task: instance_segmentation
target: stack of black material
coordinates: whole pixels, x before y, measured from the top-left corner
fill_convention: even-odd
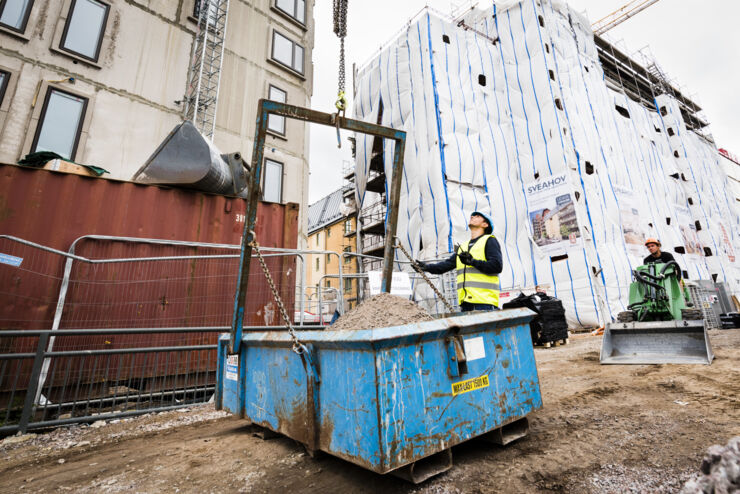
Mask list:
[[[729,329],[740,328],[740,313],[736,312],[726,313],[720,314],[721,328],[724,329]]]
[[[565,311],[561,301],[542,292],[531,295],[526,295],[522,294],[503,305],[503,309],[526,307],[539,314],[530,322],[530,327],[532,340],[535,345],[540,345],[545,343],[558,341],[568,338],[568,328],[565,316]]]

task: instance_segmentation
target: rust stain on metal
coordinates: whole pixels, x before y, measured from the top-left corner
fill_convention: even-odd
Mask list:
[[[0,232],[66,252],[75,240],[86,235],[103,235],[239,245],[246,200],[188,190],[81,176],[0,163]],[[216,326],[228,326],[233,308],[233,291],[238,263],[236,259],[209,263],[198,260],[180,263],[176,272],[163,268],[158,284],[133,282],[147,278],[146,270],[134,270],[131,263],[96,265],[79,262],[73,264],[72,279],[103,282],[107,289],[91,295],[78,283],[70,284],[60,328]],[[50,329],[52,325],[65,265],[63,257],[4,240],[1,247],[9,254],[24,258],[24,269],[45,274],[44,279],[0,267],[0,283],[11,292],[0,300],[0,318],[5,329]],[[76,254],[95,259],[178,255],[239,254],[235,251],[92,240],[77,243]],[[257,239],[264,247],[297,248],[298,206],[260,203],[258,207]],[[143,341],[141,335],[122,336],[113,341],[111,348],[139,347],[142,342],[149,346],[215,344],[217,334],[190,333],[173,342],[172,335],[155,335]],[[272,300],[260,270],[255,266],[253,292],[250,297],[245,324],[260,325],[263,320],[256,315],[257,308]],[[105,336],[76,336],[57,339],[55,350],[90,348],[104,344]],[[296,275],[294,269],[277,281],[287,307],[293,305]],[[194,357],[201,371],[216,371],[215,359]],[[296,259],[269,258],[268,266],[276,272]],[[225,279],[221,296],[214,300],[214,286],[198,280]],[[29,338],[20,338],[10,343],[9,352],[22,351],[30,345]],[[94,372],[90,379],[103,380],[105,369],[76,369]],[[111,357],[110,367],[129,362],[128,357]],[[154,377],[154,368],[141,368],[141,377]],[[113,304],[112,299],[128,303]]]

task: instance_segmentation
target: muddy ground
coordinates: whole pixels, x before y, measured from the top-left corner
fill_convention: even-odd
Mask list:
[[[698,471],[704,451],[712,444],[725,444],[730,437],[740,435],[740,330],[710,332],[717,360],[711,365],[600,366],[597,359],[601,338],[590,336],[573,337],[566,346],[535,350],[545,407],[531,416],[530,436],[506,447],[496,447],[474,440],[453,448],[454,469],[417,487],[390,476],[379,476],[332,457],[316,459],[307,456],[301,446],[284,437],[265,441],[252,435],[252,428],[207,406],[90,426],[59,429],[51,433],[9,438],[0,443],[0,492],[286,492],[419,493],[555,492],[572,493],[677,492],[691,474]]]

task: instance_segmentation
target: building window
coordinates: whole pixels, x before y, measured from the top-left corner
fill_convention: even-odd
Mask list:
[[[209,8],[209,22],[211,25],[215,25],[217,15],[218,5],[216,1],[210,3]],[[209,0],[195,0],[193,10],[193,17],[196,19],[200,19],[201,8],[201,4],[206,2]]]
[[[330,238],[331,234],[331,228],[327,228],[327,238]]]
[[[4,101],[4,97],[9,81],[10,77],[10,73],[5,71],[0,70],[0,107]]]
[[[269,202],[280,203],[282,202],[282,190],[283,164],[279,162],[268,159],[265,159],[263,178],[263,201]]]
[[[41,112],[36,132],[30,152],[45,151],[52,151],[66,159],[74,160],[81,133],[88,102],[86,98],[78,96],[53,88],[48,89]]]
[[[344,285],[344,294],[351,293],[352,289],[352,280],[345,280]]]
[[[94,62],[98,60],[109,11],[109,5],[97,0],[73,0],[70,9],[62,36],[60,48],[66,51],[90,60]]]
[[[273,31],[272,48],[271,59],[301,74],[304,74],[304,48],[290,39],[276,31]]]
[[[347,234],[351,233],[352,231],[352,221],[351,219],[347,219],[344,223],[344,233]]]
[[[275,7],[281,12],[289,16],[301,24],[305,25],[306,13],[306,5],[305,0],[275,0]]]
[[[286,118],[282,116],[270,114],[268,117],[267,129],[270,131],[285,137]],[[276,102],[287,103],[287,93],[281,89],[271,85],[270,84],[268,94],[268,99]]]
[[[330,254],[326,254],[326,263],[327,265],[330,264],[331,259]]]
[[[351,256],[345,255],[344,258],[344,264],[349,264],[351,261]],[[345,247],[344,247],[343,251],[345,254],[350,253],[351,253],[351,247],[349,246]]]
[[[33,0],[0,0],[0,26],[21,33],[25,31],[33,4]]]
[[[318,247],[320,243],[320,233],[321,232],[317,233],[315,239],[316,237],[316,246]]]
[[[320,269],[320,259],[317,257],[315,260],[315,271],[319,271]]]

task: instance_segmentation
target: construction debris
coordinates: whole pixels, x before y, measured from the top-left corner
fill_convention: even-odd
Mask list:
[[[701,473],[688,481],[679,494],[703,494],[740,492],[740,435],[730,440],[726,446],[714,445],[709,447],[701,465]]]
[[[415,303],[407,299],[386,293],[381,293],[370,298],[360,305],[342,316],[332,325],[327,329],[334,330],[353,330],[389,327],[419,322],[429,321],[433,319],[431,315]]]

